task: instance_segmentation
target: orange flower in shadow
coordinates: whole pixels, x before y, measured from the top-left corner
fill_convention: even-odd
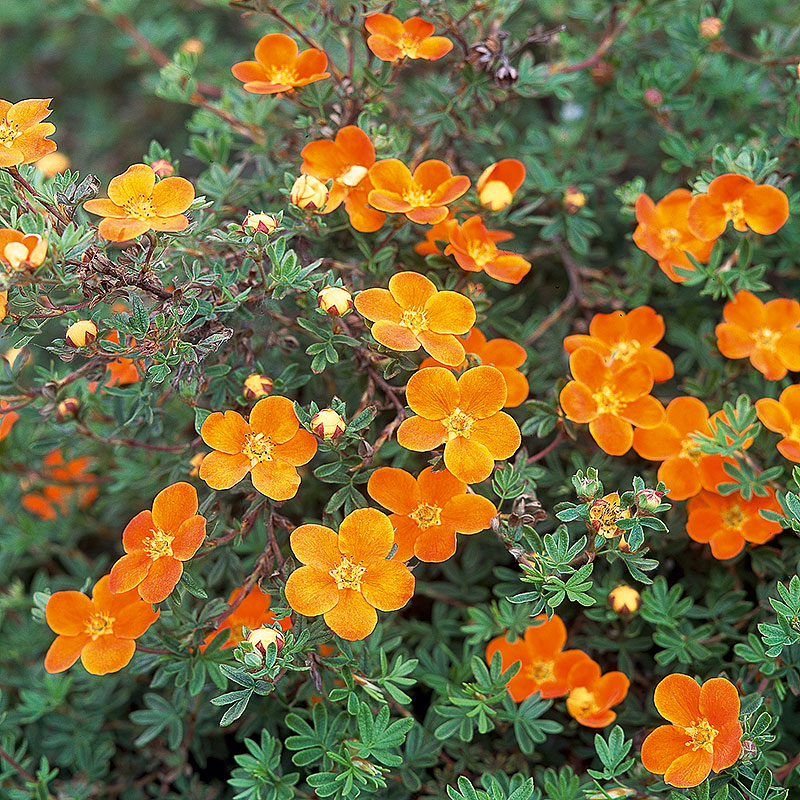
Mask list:
[[[386,560],[394,544],[394,530],[388,516],[374,509],[365,508],[353,511],[341,523],[338,534],[329,528],[313,524],[302,525],[291,533],[292,552],[303,565],[290,575],[285,587],[286,598],[292,609],[305,616],[324,615],[325,622],[334,633],[346,640],[362,640],[373,631],[377,623],[377,610],[394,611],[401,609],[412,597],[415,585],[414,577],[405,565],[396,560]]]
[[[355,299],[355,307],[362,316],[374,322],[371,332],[377,342],[397,352],[413,352],[422,347],[437,360],[448,365],[455,365],[464,361],[464,347],[455,335],[467,333],[475,321],[475,310],[471,300],[456,292],[439,291],[429,279],[417,272],[398,272],[390,278],[388,289],[372,288],[361,292]]]
[[[526,629],[524,638],[509,642],[504,634],[489,641],[486,651],[486,661],[490,664],[495,653],[500,653],[503,671],[517,662],[521,662],[521,668],[509,682],[508,690],[514,701],[520,702],[538,691],[544,699],[565,696],[570,690],[569,675],[572,669],[581,662],[590,660],[588,655],[579,649],[563,651],[567,636],[565,625],[556,614],[549,620],[542,614],[532,619],[535,624]]]
[[[644,740],[641,752],[642,764],[649,772],[663,776],[665,783],[680,788],[696,787],[704,781],[712,770],[717,773],[733,765],[738,759],[743,748],[740,742],[743,732],[739,722],[740,700],[735,685],[723,678],[716,678],[706,681],[701,687],[689,676],[677,673],[669,675],[658,684],[655,690],[654,703],[659,713],[671,724],[658,727]]]
[[[654,346],[664,337],[665,327],[663,317],[648,306],[640,306],[628,312],[617,311],[607,314],[595,314],[589,325],[589,335],[570,335],[564,339],[564,348],[569,354],[581,347],[588,347],[600,355],[613,372],[635,363],[642,363],[648,366],[655,382],[663,382],[673,377],[674,369],[671,358]]]
[[[686,252],[690,253],[698,262],[706,263],[713,247],[713,242],[707,242],[694,235],[689,228],[688,219],[688,209],[692,199],[691,193],[684,189],[677,189],[667,195],[656,204],[645,194],[639,195],[636,204],[636,217],[639,224],[633,235],[634,242],[642,250],[658,261],[659,267],[672,281],[681,282],[688,277],[676,274],[675,267],[690,271],[695,269],[687,257]]]
[[[743,290],[737,293],[733,299],[726,304],[723,310],[724,322],[716,326],[717,345],[724,356],[731,359],[749,358],[752,365],[769,380],[779,380],[786,376],[788,370],[800,371],[800,303],[793,299],[781,298],[764,303],[751,292]]]
[[[478,366],[463,373],[457,381],[452,372],[444,368],[432,367],[419,371],[409,378],[406,390],[407,403],[418,416],[403,420],[397,432],[398,443],[407,449],[419,452],[431,450],[444,443],[444,461],[447,468],[457,479],[469,484],[482,481],[491,475],[495,461],[510,458],[519,448],[521,441],[520,431],[513,418],[501,410],[505,404],[507,392],[502,374],[493,366]]]
[[[56,143],[46,138],[55,132],[55,126],[42,121],[53,112],[49,107],[51,99],[27,99],[14,104],[0,99],[0,169],[33,162],[57,149]]]
[[[46,257],[48,241],[37,234],[27,234],[11,228],[0,228],[0,263],[15,270],[19,270],[27,268],[35,268],[41,265]]]
[[[102,675],[118,671],[129,663],[136,649],[135,639],[143,635],[158,617],[160,612],[152,610],[150,605],[142,601],[135,590],[115,595],[108,588],[109,576],[105,575],[94,585],[91,599],[78,591],[62,591],[54,593],[49,599],[46,608],[46,619],[49,626],[57,635],[45,657],[44,665],[47,672],[56,673],[66,670],[80,658],[85,669],[91,674]]]
[[[291,91],[295,88],[329,77],[330,73],[326,71],[328,63],[327,56],[320,50],[311,48],[299,53],[297,45],[290,37],[280,33],[264,35],[255,46],[255,61],[245,61],[234,64],[230,72],[243,83],[245,91],[257,94],[274,94]]]
[[[785,224],[789,216],[789,206],[786,194],[774,186],[757,184],[745,175],[726,174],[711,180],[706,193],[694,196],[688,208],[688,226],[692,233],[701,240],[708,241],[714,240],[724,233],[730,220],[737,231],[744,232],[749,228],[756,233],[764,235],[773,234]]]
[[[800,384],[794,384],[784,389],[777,401],[771,398],[764,398],[757,401],[755,405],[759,419],[769,430],[779,433],[784,437],[777,445],[778,451],[786,458],[795,462],[800,462]],[[2,438],[2,425],[0,425],[0,438]]]
[[[570,690],[566,700],[568,713],[582,725],[593,728],[604,728],[616,719],[616,713],[610,709],[624,700],[627,694],[630,682],[625,674],[616,670],[602,675],[600,666],[591,659],[581,661],[570,670],[568,677]]]
[[[309,143],[301,152],[303,159],[301,171],[325,182],[332,180],[332,187],[322,214],[331,213],[343,203],[351,223],[356,230],[363,232],[372,232],[378,230],[385,220],[385,214],[368,206],[368,197],[373,185],[369,177],[369,170],[375,162],[375,149],[367,134],[356,126],[347,126],[338,131],[334,140],[320,140]]]
[[[498,211],[504,209],[512,202],[514,193],[520,188],[525,179],[526,173],[525,166],[517,159],[504,159],[487,167],[480,176],[476,184],[476,189],[481,205],[493,211]]]
[[[466,176],[453,176],[450,167],[442,161],[433,159],[422,162],[413,173],[398,159],[384,159],[375,163],[368,173],[374,187],[367,199],[373,207],[384,212],[405,214],[409,220],[422,224],[435,224],[444,221],[448,215],[447,205],[463,195],[469,188],[470,182]]]
[[[601,356],[587,347],[580,347],[570,355],[570,368],[574,378],[562,390],[559,397],[560,404],[567,418],[576,423],[589,423],[590,434],[601,449],[610,455],[625,455],[633,444],[633,425],[643,428],[656,428],[663,420],[665,411],[661,403],[649,394],[653,385],[653,378],[649,368],[644,363],[635,363],[614,372],[607,367]]]
[[[480,359],[481,364],[494,366],[502,373],[507,389],[506,408],[520,406],[529,396],[529,385],[526,376],[517,369],[526,361],[527,354],[524,348],[511,340],[500,338],[487,341],[485,336],[474,326],[469,333],[462,341],[466,354],[476,356]],[[420,365],[420,369],[437,366],[442,367],[448,366],[428,357]],[[466,359],[454,368],[458,370],[466,369],[467,365]]]
[[[473,272],[484,271],[487,275],[505,283],[518,284],[531,268],[531,264],[521,256],[512,252],[498,249],[495,243],[498,239],[497,234],[486,229],[479,215],[475,215],[466,220],[462,225],[455,224],[448,228],[449,242],[444,251],[444,255],[453,255],[459,265],[465,270]]]
[[[12,403],[8,401],[0,400],[0,441],[2,441],[10,432],[13,426],[20,416],[16,411],[6,411],[6,409],[14,407]]]
[[[140,380],[140,369],[144,368],[141,360],[120,356],[106,363],[106,374],[103,382],[92,381],[87,384],[89,391],[93,393],[97,391],[99,387],[107,388],[132,384]],[[116,344],[120,344],[120,339],[118,331],[112,330],[103,339]],[[130,347],[135,346],[135,341],[131,340]]]
[[[108,198],[100,198],[86,201],[83,206],[85,210],[105,218],[99,223],[98,230],[101,236],[110,241],[121,242],[133,239],[151,230],[166,232],[180,232],[187,228],[190,220],[183,214],[193,203],[195,196],[194,188],[188,180],[178,177],[165,178],[157,183],[154,170],[146,164],[134,164],[127,169],[125,173],[112,179],[108,187]]]
[[[497,510],[493,503],[480,495],[467,493],[467,484],[457,479],[446,470],[434,473],[430,467],[423,470],[417,479],[404,470],[390,467],[383,467],[376,470],[370,477],[367,489],[370,496],[384,507],[391,511],[390,521],[394,527],[397,550],[393,558],[400,561],[408,561],[413,555],[424,562],[442,562],[454,555],[456,550],[456,534],[475,534],[487,529]]]
[[[368,49],[382,61],[393,62],[406,58],[413,59],[422,59],[432,61],[440,59],[452,50],[453,42],[445,37],[432,35],[436,29],[432,23],[415,16],[403,22],[393,15],[382,13],[376,13],[366,17],[365,26],[370,35],[367,40]]]
[[[93,484],[97,477],[88,471],[92,460],[85,455],[66,462],[60,449],[54,449],[43,458],[43,467],[39,475],[45,484],[39,492],[29,492],[22,496],[21,504],[26,510],[47,521],[52,521],[69,511],[70,504],[75,502],[79,508],[86,508],[93,503],[98,494],[98,489]]]
[[[217,629],[208,634],[200,647],[201,653],[205,650],[214,638],[222,631],[227,631],[227,635],[220,649],[226,649],[234,647],[241,643],[246,637],[243,629],[254,630],[262,626],[272,626],[277,621],[284,632],[292,627],[290,617],[284,617],[278,621],[270,610],[271,600],[270,595],[262,592],[256,584],[247,593],[232,613],[223,620]],[[229,606],[234,604],[246,587],[242,586],[233,590],[227,600]]]

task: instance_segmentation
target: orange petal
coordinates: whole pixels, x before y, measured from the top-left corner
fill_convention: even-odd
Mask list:
[[[742,207],[747,225],[756,233],[764,235],[769,235],[778,231],[786,222],[789,216],[789,205],[787,196],[780,190],[773,186],[767,185],[753,186],[744,193]]]
[[[139,550],[121,557],[113,566],[110,573],[109,587],[112,593],[126,592],[138,586],[146,577],[152,563],[152,559],[145,551]]]
[[[108,195],[110,200],[119,206],[123,206],[131,200],[140,196],[147,198],[152,195],[155,183],[155,174],[152,168],[144,164],[133,164],[122,174],[110,180],[108,188]]]
[[[134,640],[130,639],[120,639],[111,635],[99,637],[95,640],[89,640],[81,652],[81,661],[88,673],[96,675],[103,675],[119,671],[129,663],[133,656],[136,648]]]
[[[406,397],[408,404],[415,413],[430,420],[439,420],[451,414],[459,403],[459,391],[457,381],[450,370],[438,367],[433,367],[414,373],[409,380],[406,389]]]
[[[232,455],[220,452],[214,451],[205,456],[199,470],[199,477],[207,483],[210,488],[218,490],[228,489],[242,480],[250,470],[250,460],[243,454]]]
[[[609,371],[600,355],[589,348],[581,347],[572,353],[569,360],[570,370],[574,379],[584,384],[592,391],[598,391],[605,387],[609,380]]]
[[[255,46],[255,58],[261,65],[282,68],[292,67],[297,58],[298,50],[297,44],[289,37],[280,33],[264,35]]]
[[[653,308],[645,305],[632,309],[626,316],[627,337],[638,341],[642,346],[651,347],[658,343],[663,338],[665,331],[665,325],[663,317],[655,312]]]
[[[277,395],[272,395],[258,401],[251,411],[250,416],[250,427],[257,433],[262,433],[274,443],[280,444],[288,442],[298,432],[299,424],[292,401],[285,397]]]
[[[408,515],[420,504],[420,491],[417,485],[417,480],[409,473],[401,469],[389,467],[383,467],[376,470],[370,477],[367,488],[368,494],[385,508],[399,515]]]
[[[619,456],[627,453],[633,443],[633,430],[631,424],[610,414],[602,414],[588,424],[590,433],[600,448],[609,455]]]
[[[701,194],[694,197],[688,208],[687,220],[690,231],[696,237],[704,241],[713,241],[723,234],[727,225],[727,218],[721,204],[713,200],[706,194]]]
[[[647,771],[656,774],[664,774],[675,760],[687,752],[686,746],[689,738],[683,729],[672,725],[662,725],[649,734],[642,744],[641,753],[642,764]]]
[[[179,177],[167,177],[159,182],[154,186],[152,194],[153,198],[152,204],[156,215],[160,217],[169,217],[181,214],[191,206],[195,197],[195,191],[193,185],[186,179]]]
[[[503,460],[511,457],[518,450],[521,443],[521,436],[520,431],[514,419],[504,412],[499,412],[490,417],[482,420],[476,420],[473,424],[470,436],[471,440],[480,445],[484,446],[495,460]]]
[[[687,788],[697,786],[705,780],[710,772],[713,759],[712,754],[701,749],[683,755],[676,759],[667,770],[664,775],[664,782],[679,788]]]
[[[661,402],[651,395],[647,394],[623,406],[617,413],[620,418],[640,428],[651,429],[660,425],[664,421],[665,410]]]
[[[476,318],[476,313],[472,302],[465,296],[456,292],[448,291],[441,291],[429,298],[424,306],[428,314],[429,329],[436,333],[453,334],[464,334],[472,327]]]
[[[721,323],[717,325],[715,331],[717,338],[717,345],[720,351],[725,357],[735,359],[748,357],[753,350],[753,341],[748,331],[736,324]]]
[[[597,417],[597,405],[589,388],[581,382],[574,380],[566,384],[559,395],[559,403],[568,419],[578,423],[588,423]]]
[[[83,208],[90,213],[106,217],[110,217],[123,218],[127,217],[127,212],[122,206],[118,206],[110,200],[105,198],[99,198],[87,201],[83,204]],[[5,248],[0,245],[0,252]]]
[[[341,563],[341,555],[338,545],[338,535],[330,528],[314,524],[306,524],[300,526],[293,531],[290,537],[291,548],[294,554],[301,563],[311,566],[322,572],[329,572]]]
[[[50,596],[47,603],[45,613],[47,623],[55,633],[67,636],[75,636],[84,632],[87,619],[95,611],[91,599],[81,592],[73,591],[59,591]]]
[[[344,589],[339,594],[339,602],[324,615],[325,622],[333,632],[342,638],[350,641],[361,640],[367,637],[374,629],[377,623],[377,613],[374,607],[365,600],[361,593],[350,589]]]
[[[162,602],[171,594],[180,579],[183,572],[183,565],[181,561],[173,557],[165,556],[156,560],[152,565],[145,579],[139,584],[138,589],[141,598],[147,603],[153,604]]]
[[[522,373],[515,369],[503,366],[499,366],[498,368],[502,374],[506,384],[507,392],[507,396],[505,404],[506,408],[519,406],[528,398],[530,391],[527,378]]]
[[[125,217],[121,219],[111,218],[104,218],[99,224],[98,231],[103,237],[109,241],[122,242],[136,238],[149,230],[150,228],[149,222]]]
[[[331,609],[339,602],[340,594],[335,582],[328,572],[324,572],[312,566],[302,566],[289,576],[284,590],[287,602],[297,612],[305,616],[314,616],[325,613]]]
[[[745,541],[742,535],[736,530],[725,527],[722,527],[713,534],[709,542],[713,556],[719,560],[724,560],[735,557],[744,549]]]
[[[714,742],[712,770],[718,772],[731,766],[740,758],[742,751],[741,739],[743,732],[738,719],[721,728]]]
[[[365,600],[377,609],[384,611],[394,611],[403,607],[413,595],[415,586],[415,579],[406,566],[401,562],[392,560],[388,561],[376,561],[368,567],[362,578],[361,590]]]
[[[198,509],[198,500],[197,493],[193,486],[185,482],[179,482],[169,486],[158,493],[153,502],[152,518],[155,525],[166,532],[174,534],[186,520],[195,515]]]
[[[555,659],[562,649],[566,642],[567,634],[565,625],[559,616],[555,614],[549,621],[543,613],[533,619],[534,625],[530,625],[526,630],[524,636],[525,645],[529,652],[543,661],[549,661]]]
[[[367,38],[367,46],[374,55],[381,60],[389,62],[394,62],[404,55],[404,51],[390,39],[385,36],[377,34],[373,34]]]
[[[312,434],[304,429],[300,428],[293,437],[286,442],[275,445],[273,452],[273,458],[287,462],[293,466],[300,466],[309,462],[315,456],[317,449],[317,440]]]
[[[658,471],[658,480],[664,482],[669,492],[669,500],[683,500],[698,494],[702,488],[702,484],[699,472],[689,459],[674,457],[665,460]],[[636,442],[637,429],[634,434],[634,447]]]
[[[378,161],[370,168],[369,177],[376,189],[385,189],[391,192],[400,192],[411,185],[412,177],[408,168],[399,159],[384,159]],[[368,202],[377,208],[381,208],[373,200],[372,194]]]
[[[426,277],[416,272],[407,271],[395,273],[389,280],[389,291],[400,307],[404,309],[423,309],[437,294],[436,286]]]
[[[713,678],[708,680],[702,685],[699,698],[699,706],[700,714],[708,720],[715,729],[720,730],[724,727],[733,723],[738,722],[740,710],[740,701],[739,694],[734,684],[724,678]]]
[[[375,322],[371,330],[372,335],[375,340],[386,347],[399,352],[412,352],[419,349],[421,343],[420,338],[411,331],[407,326],[384,320],[380,320]]]
[[[453,42],[445,37],[435,36],[431,36],[421,43],[418,47],[417,52],[420,58],[428,60],[438,60],[448,53],[453,49]]]
[[[424,348],[437,362],[452,366],[460,365],[464,361],[465,353],[463,346],[459,340],[453,334],[439,334],[428,331],[422,331],[417,338]]]
[[[757,414],[759,419],[769,430],[780,433],[787,437],[791,432],[792,428],[792,420],[788,410],[782,404],[775,400],[770,398],[762,398],[755,402]]]
[[[256,61],[243,61],[234,64],[231,68],[231,72],[236,78],[244,83],[262,82],[266,82],[266,73],[263,66]]]
[[[423,452],[431,450],[445,442],[449,435],[440,421],[429,420],[421,416],[417,416],[404,420],[397,431],[397,442],[406,449],[418,452]]]
[[[471,439],[458,437],[447,442],[444,452],[444,461],[449,471],[458,478],[468,484],[481,482],[490,476],[494,467],[494,460],[488,449],[483,445]]]
[[[392,39],[400,39],[405,31],[402,24],[398,18],[392,15],[383,13],[376,13],[368,16],[365,20],[365,26],[368,31],[373,34],[380,34]]]
[[[442,525],[452,527],[455,531],[465,534],[473,534],[486,530],[489,526],[492,518],[498,513],[494,504],[486,498],[477,494],[463,494],[452,497],[443,508],[441,514]]]
[[[456,551],[456,533],[452,526],[444,525],[429,526],[425,531],[418,530],[418,535],[415,540],[412,553],[421,561],[432,563],[440,563],[452,557]]]
[[[205,539],[206,533],[206,521],[204,517],[199,515],[195,515],[184,521],[179,528],[173,540],[171,545],[174,557],[184,561],[191,559],[195,554]]]
[[[240,453],[246,436],[251,433],[251,428],[240,414],[231,410],[223,413],[219,412],[212,413],[205,419],[201,428],[201,435],[205,443],[215,450],[230,454],[236,454]]]
[[[399,194],[386,190],[372,189],[368,195],[368,201],[370,205],[381,212],[396,213],[404,213],[412,209],[411,205]]]
[[[505,404],[507,397],[507,388],[502,375],[496,367],[484,365],[466,370],[457,381],[459,396],[458,407],[471,417],[482,419],[495,416]]]
[[[373,288],[361,292],[357,295],[354,302],[357,310],[361,315],[371,321],[383,320],[398,323],[402,316],[402,310],[392,295],[387,289]]]
[[[431,23],[417,16],[410,18],[402,24],[403,31],[412,37],[418,39],[426,39],[432,35],[436,27]]]
[[[408,219],[419,224],[426,224],[435,225],[444,221],[448,216],[448,209],[443,206],[438,207],[420,207],[411,209],[405,213]]]
[[[124,639],[134,639],[144,634],[160,615],[160,611],[153,611],[151,606],[139,599],[138,594],[134,591],[137,596],[135,600],[127,601],[124,606],[115,612],[115,620],[113,626],[114,635]]]
[[[685,727],[691,725],[699,716],[700,687],[690,676],[680,673],[674,673],[662,679],[656,687],[654,695],[654,703],[661,716],[676,725]]]
[[[50,674],[63,672],[74,664],[79,657],[83,648],[90,639],[88,634],[70,636],[60,635],[51,643],[44,660],[44,668]]]
[[[675,456],[681,452],[683,438],[675,427],[669,423],[669,410],[679,397],[671,402],[667,410],[666,421],[654,428],[648,429],[640,428],[634,431],[633,447],[639,456],[648,460],[659,461]]]
[[[390,551],[394,540],[394,532],[393,527],[388,517],[377,509],[363,508],[352,512],[340,523],[338,547],[341,553],[352,561],[367,564],[371,562],[386,558]]]
[[[255,488],[260,492],[271,499],[278,501],[288,500],[295,496],[301,481],[296,468],[286,461],[274,460],[256,464],[251,471],[251,479]]]
[[[415,544],[421,532],[417,524],[410,517],[393,514],[389,517],[394,527],[395,545],[398,546],[393,559],[399,561],[407,561],[415,555]]]

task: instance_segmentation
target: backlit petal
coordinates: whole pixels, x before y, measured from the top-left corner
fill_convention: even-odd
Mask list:
[[[81,653],[81,660],[83,665],[88,672],[95,675],[103,675],[119,671],[129,663],[135,652],[135,643],[133,639],[119,639],[114,636],[102,636],[95,640],[88,641]]]
[[[654,703],[661,716],[676,725],[689,726],[697,719],[700,712],[699,704],[700,700],[700,686],[689,676],[678,672],[667,676],[656,686],[654,697]]]
[[[390,467],[383,467],[376,470],[370,477],[367,488],[368,494],[385,508],[399,515],[406,515],[412,512],[420,503],[420,492],[415,478],[409,473],[401,469]]]
[[[196,490],[191,484],[184,482],[178,482],[167,487],[157,494],[153,502],[152,511],[153,520],[156,526],[169,533],[175,534],[183,522],[195,515],[198,509],[198,498]]]
[[[295,496],[301,482],[300,477],[295,467],[284,461],[274,460],[256,464],[251,470],[251,479],[255,488],[260,492],[271,499],[278,501],[288,500]]]
[[[338,535],[329,527],[313,524],[306,524],[298,527],[291,533],[290,540],[292,550],[297,559],[302,563],[314,567],[319,571],[328,572],[340,564],[341,556],[338,545]]]

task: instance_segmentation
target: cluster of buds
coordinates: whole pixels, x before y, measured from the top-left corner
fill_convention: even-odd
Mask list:
[[[330,408],[326,408],[319,411],[313,415],[309,423],[312,431],[320,438],[324,440],[334,441],[340,437],[346,430],[346,424],[343,418],[337,412]]]
[[[70,325],[65,334],[66,344],[76,348],[80,348],[88,346],[96,340],[98,335],[98,330],[97,326],[94,322],[87,320],[80,320]]]
[[[320,290],[318,294],[317,301],[318,308],[330,316],[339,317],[346,315],[353,307],[353,301],[351,293],[343,287],[329,286]]]
[[[301,175],[294,183],[291,190],[290,197],[292,203],[300,208],[312,211],[317,211],[323,208],[327,202],[329,193],[327,187],[323,182],[311,175]]]
[[[246,400],[251,401],[264,397],[270,394],[273,388],[273,380],[268,376],[256,373],[253,373],[246,378],[243,385],[242,394]]]
[[[278,224],[277,220],[274,216],[262,213],[249,212],[243,223],[243,227],[252,235],[256,233],[263,233],[270,235],[278,228]]]
[[[641,596],[639,592],[631,586],[622,584],[613,589],[608,596],[608,601],[610,606],[614,612],[621,616],[631,615],[637,611],[641,606]]]

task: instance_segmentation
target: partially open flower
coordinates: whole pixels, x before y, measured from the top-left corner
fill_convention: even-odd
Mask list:
[[[628,585],[620,585],[615,588],[609,593],[608,598],[609,604],[616,614],[623,615],[633,614],[641,607],[641,595],[637,590]]]
[[[248,642],[253,645],[255,649],[263,655],[266,655],[267,648],[270,643],[275,644],[278,652],[283,648],[284,642],[284,638],[281,632],[271,627],[261,627],[251,631],[247,638]]]
[[[321,410],[311,417],[310,426],[313,432],[322,439],[329,440],[336,440],[346,431],[346,424],[343,418],[336,412],[333,409],[327,408]]]
[[[59,402],[56,411],[56,420],[61,423],[66,421],[71,418],[76,416],[80,406],[78,398],[74,397],[69,397]]]
[[[341,287],[328,286],[320,290],[318,294],[317,303],[318,307],[329,315],[338,317],[347,314],[353,307],[353,302],[351,293],[347,290]]]
[[[260,232],[269,235],[273,233],[277,228],[278,224],[275,217],[267,214],[249,212],[243,223],[243,227],[247,229],[252,234]]]
[[[87,346],[96,340],[98,333],[98,328],[94,322],[87,320],[80,320],[70,325],[67,331],[65,337],[67,344],[77,348],[83,347]]]
[[[255,373],[248,376],[244,382],[243,391],[243,396],[248,400],[254,400],[269,395],[273,387],[273,380],[269,377],[265,375]]]
[[[504,159],[487,167],[477,181],[476,188],[481,205],[493,211],[498,211],[504,209],[512,202],[514,193],[518,190],[524,181],[526,174],[525,166],[517,159]]]
[[[318,179],[311,175],[302,175],[298,177],[293,185],[290,195],[291,202],[300,208],[315,211],[322,209],[328,200],[328,190],[325,184]]]
[[[577,186],[569,186],[564,194],[563,203],[564,210],[570,214],[574,214],[586,205],[586,197],[584,193],[579,190]]]
[[[16,270],[39,267],[43,262],[47,253],[48,240],[37,234],[27,234],[11,228],[0,228],[0,265],[4,265]]]

